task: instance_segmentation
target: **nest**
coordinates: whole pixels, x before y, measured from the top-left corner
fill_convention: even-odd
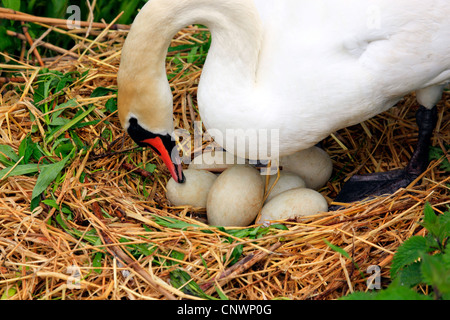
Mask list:
[[[442,165],[450,159],[447,149],[450,142],[450,94],[446,92],[439,106],[439,120],[432,143],[444,155],[432,160],[427,171],[408,187],[392,195],[354,204],[337,211],[324,213],[291,221],[281,221],[272,227],[222,228],[207,226],[205,209],[171,206],[165,196],[165,188],[169,175],[162,162],[149,150],[138,149],[121,128],[116,112],[108,113],[104,104],[116,94],[92,98],[91,93],[98,87],[115,88],[121,49],[127,31],[91,28],[87,31],[98,35],[94,40],[71,33],[77,43],[73,49],[55,57],[41,59],[47,68],[65,73],[76,71],[86,77],[65,88],[57,103],[63,103],[75,98],[78,106],[93,105],[97,107],[82,121],[90,124],[75,130],[83,144],[91,147],[74,155],[57,180],[48,187],[45,198],[53,203],[43,201],[34,211],[30,210],[32,192],[38,178],[38,174],[7,177],[0,180],[0,296],[11,299],[230,299],[234,300],[307,299],[313,300],[336,299],[351,292],[368,290],[367,280],[371,266],[379,266],[383,286],[390,282],[389,266],[396,249],[408,238],[425,232],[420,224],[425,203],[429,202],[437,212],[445,211],[449,203],[449,177]],[[334,163],[334,177],[320,191],[330,203],[346,180],[354,174],[389,170],[405,166],[417,141],[415,119],[416,101],[413,95],[405,98],[394,108],[362,124],[340,130],[322,142]],[[42,143],[44,139],[42,120],[44,116],[32,102],[39,70],[28,61],[17,64],[3,65],[0,101],[0,145],[9,145],[16,151],[28,134],[34,142]],[[199,31],[198,25],[181,30],[172,41],[175,49],[169,53],[167,69],[174,95],[175,126],[194,132],[194,122],[200,119],[197,109],[196,94],[201,68],[185,59],[184,45],[206,41],[195,36]],[[345,250],[352,260],[330,248],[326,241]],[[142,170],[149,164],[155,164],[153,173]],[[174,65],[174,55],[183,63]],[[76,113],[68,107],[65,114]]]

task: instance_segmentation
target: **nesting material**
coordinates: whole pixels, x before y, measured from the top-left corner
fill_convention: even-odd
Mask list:
[[[181,184],[177,183],[172,177],[167,184],[167,198],[174,206],[189,206],[201,208],[206,208],[208,195],[211,188],[217,177],[216,175],[210,172],[203,170],[188,169],[183,171],[186,179],[185,183]]]
[[[264,184],[260,176],[259,171],[252,167],[247,166],[235,166],[228,169],[219,176],[213,185],[208,196],[207,205],[207,216],[209,224],[215,226],[226,226],[239,227],[248,226],[257,216],[262,206],[264,193]]]
[[[330,178],[333,170],[333,165],[330,156],[321,148],[315,146],[310,148],[309,148],[285,157],[281,157],[280,164],[283,168],[285,170],[293,172],[300,176],[305,182],[307,187],[313,189],[317,190],[324,186]]]
[[[319,214],[319,213],[328,211],[328,204],[325,198],[318,192],[314,190],[306,188],[295,188],[283,192],[279,194],[266,203],[263,208],[258,223],[262,223],[269,222],[273,220],[280,220],[295,219],[299,217]]]

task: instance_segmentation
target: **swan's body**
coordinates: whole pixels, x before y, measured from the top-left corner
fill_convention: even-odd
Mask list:
[[[228,129],[278,129],[280,138],[279,155],[286,155],[312,146],[338,129],[359,123],[388,109],[409,92],[416,91],[420,104],[431,109],[440,98],[443,86],[450,80],[450,5],[446,0],[222,0],[150,0],[142,9],[135,21],[124,46],[118,79],[119,89],[119,116],[127,129],[130,118],[136,118],[140,126],[148,132],[164,135],[173,133],[172,97],[165,73],[165,58],[170,41],[174,34],[185,26],[195,23],[206,25],[212,33],[212,44],[203,71],[198,91],[198,102],[201,117],[206,127],[224,132]]]

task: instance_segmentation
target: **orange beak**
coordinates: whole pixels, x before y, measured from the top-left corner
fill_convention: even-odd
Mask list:
[[[181,161],[177,151],[176,150],[176,145],[170,146],[166,146],[163,142],[160,137],[157,137],[141,141],[151,146],[159,155],[168,169],[170,173],[174,180],[178,183],[184,183],[185,179],[184,175],[182,171]]]

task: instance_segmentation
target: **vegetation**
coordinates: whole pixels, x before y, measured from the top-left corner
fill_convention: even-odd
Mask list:
[[[54,0],[0,0],[3,7],[37,16],[64,19],[70,18],[74,12],[68,7],[75,4],[80,10],[80,20],[88,21],[91,14],[98,21],[104,21],[108,23],[114,20],[122,10],[123,13],[116,22],[122,24],[131,24],[138,11],[148,0],[97,0],[95,6],[91,11],[86,1]],[[20,40],[6,36],[6,30],[21,32],[22,24],[17,21],[0,20],[0,51],[7,50],[12,56],[18,56],[20,52]],[[48,37],[48,42],[63,48],[71,48],[74,44],[74,40],[69,37],[62,37],[61,35],[52,33]],[[45,26],[29,23],[24,25],[28,28],[28,32],[34,40],[47,29]],[[51,54],[51,51],[45,54]]]
[[[426,236],[414,236],[405,241],[398,249],[394,256],[391,268],[391,277],[392,281],[387,288],[379,291],[356,292],[345,297],[341,300],[444,300],[450,300],[450,247],[448,246],[450,237],[450,211],[437,215],[428,202],[425,207],[424,217],[422,225],[428,232]],[[329,246],[346,257],[350,259],[347,253],[329,243]]]

